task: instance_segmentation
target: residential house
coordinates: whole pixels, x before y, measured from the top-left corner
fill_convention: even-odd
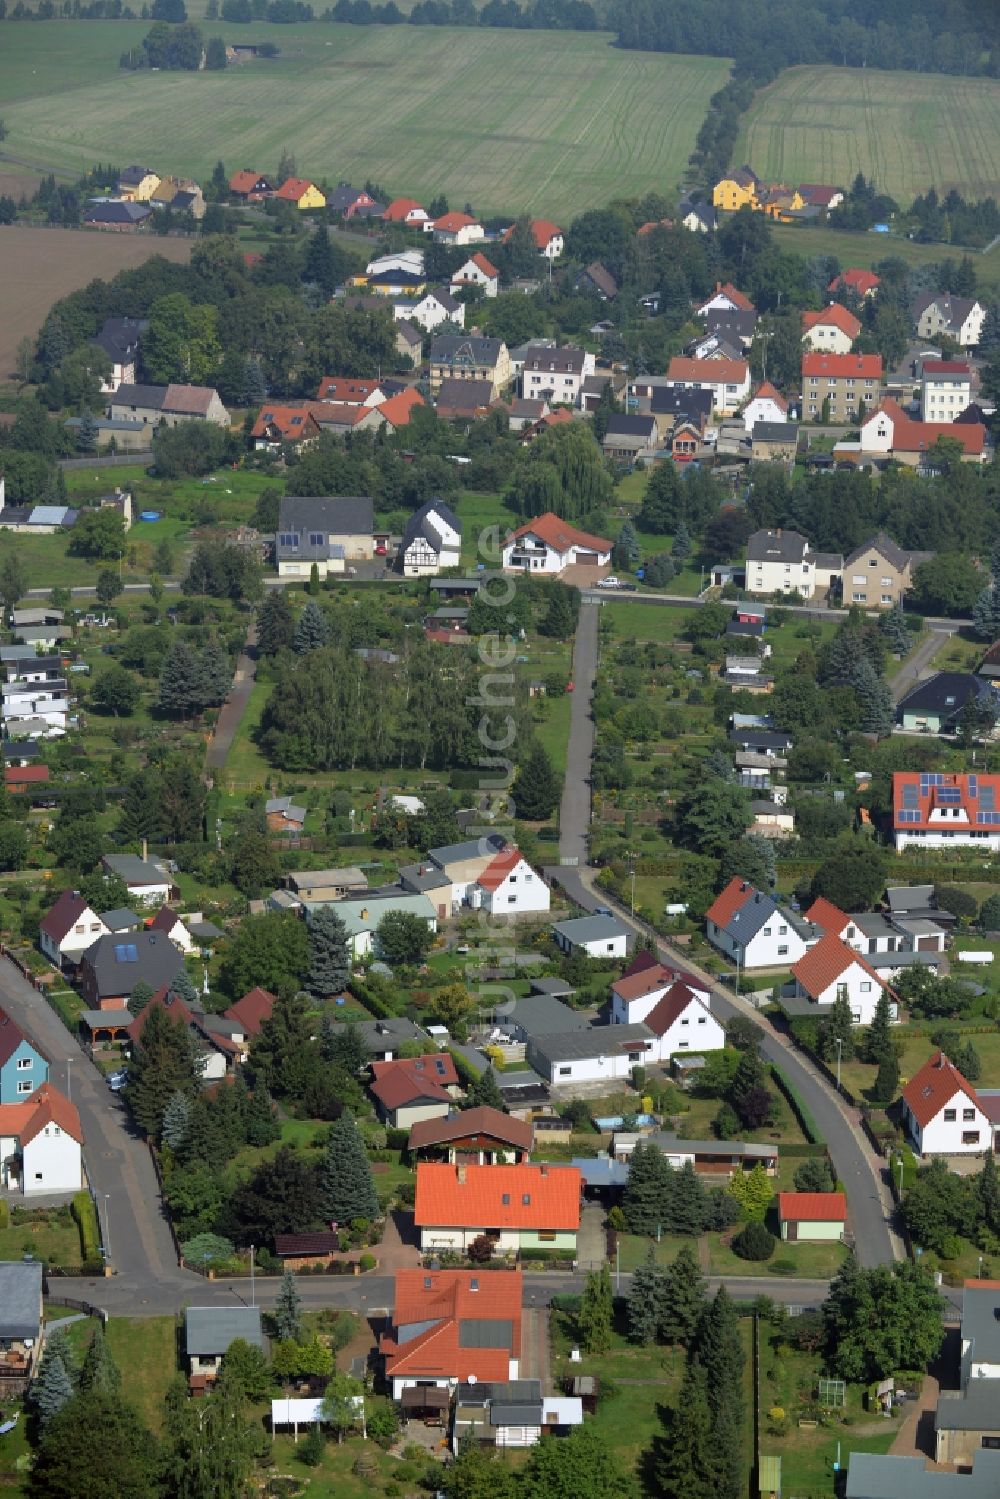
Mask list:
[[[658,416],[651,414],[627,413],[614,412],[608,416],[606,429],[601,444],[603,455],[612,462],[632,467],[639,459],[646,460],[654,458],[661,448],[660,422]]]
[[[265,824],[268,831],[280,834],[300,833],[303,829],[308,809],[303,805],[294,803],[290,794],[266,799],[264,807]]]
[[[39,923],[39,945],[43,953],[59,968],[76,965],[85,950],[99,937],[109,934],[104,921],[76,891],[67,888],[60,896]]]
[[[49,1079],[49,1062],[10,1015],[0,1008],[0,1105],[12,1105],[25,1102]]]
[[[332,213],[348,220],[356,218],[380,218],[384,216],[385,206],[380,204],[364,189],[355,189],[349,184],[342,182],[328,194],[325,201]]]
[[[148,320],[123,317],[106,318],[93,342],[105,353],[111,362],[111,372],[102,380],[100,388],[103,393],[115,393],[122,384],[134,384],[136,377],[137,360],[141,337],[148,326]]]
[[[756,390],[742,411],[742,417],[746,431],[752,434],[756,423],[776,424],[784,424],[788,422],[788,404],[771,382],[764,381]]]
[[[43,723],[50,729],[65,732],[70,704],[68,685],[64,679],[56,679],[35,683],[7,682],[0,685],[0,714],[5,734],[13,733],[16,725]]]
[[[139,981],[147,983],[156,991],[169,985],[183,967],[182,955],[162,932],[139,931],[125,934],[113,933],[99,938],[81,956],[79,974],[81,992],[89,1007],[95,1010],[127,1011],[128,999]]]
[[[943,334],[951,338],[963,349],[973,349],[979,344],[983,325],[987,312],[986,306],[977,299],[963,298],[946,293],[929,293],[920,297],[914,305],[913,312],[918,337],[927,340],[939,338]]]
[[[905,1124],[918,1153],[926,1157],[938,1155],[982,1154],[994,1148],[994,1125],[984,1109],[976,1091],[944,1053],[939,1050],[916,1072],[902,1090]]]
[[[162,932],[180,952],[186,955],[198,951],[199,946],[188,927],[178,914],[167,906],[163,906],[147,926],[146,930]]]
[[[420,1230],[421,1248],[425,1253],[443,1250],[464,1251],[479,1236],[488,1237],[496,1252],[516,1254],[523,1250],[575,1251],[580,1219],[580,1171],[573,1167],[541,1165],[459,1165],[419,1162],[416,1169],[415,1226]]]
[[[708,994],[688,972],[662,964],[649,954],[639,952],[621,976],[612,983],[610,1018],[614,1025],[633,1025],[645,1021],[659,1002],[676,983],[683,983],[707,1000]]]
[[[610,564],[613,544],[610,540],[579,531],[551,512],[547,512],[515,530],[505,541],[502,549],[503,567],[505,571],[527,572],[558,576],[572,565],[596,569]]]
[[[462,212],[452,211],[435,220],[433,224],[433,236],[436,243],[452,246],[462,246],[480,241],[486,237],[483,225],[469,215]]]
[[[712,199],[714,208],[727,212],[736,212],[744,207],[757,208],[757,193],[761,184],[750,165],[745,165],[729,173],[714,185]]]
[[[544,913],[550,909],[550,892],[548,884],[531,866],[516,847],[508,845],[490,861],[468,893],[469,902],[474,908],[481,909],[494,916]]]
[[[705,202],[682,198],[678,205],[677,212],[677,221],[691,232],[706,233],[714,232],[718,224],[718,216],[714,206]]]
[[[5,1402],[22,1394],[36,1370],[41,1354],[43,1338],[43,1265],[40,1259],[0,1262],[0,1398]]]
[[[259,1034],[264,1020],[271,1018],[276,997],[260,986],[256,986],[222,1013],[224,1018],[232,1021],[248,1038]]]
[[[715,290],[707,300],[695,308],[695,315],[704,319],[713,311],[737,312],[735,311],[751,312],[755,311],[751,301],[731,283],[717,282]]]
[[[302,445],[313,441],[320,435],[320,428],[309,410],[300,405],[294,406],[269,404],[262,407],[251,430],[251,438],[257,451],[279,452],[284,445]]]
[[[404,266],[397,266],[369,273],[367,278],[355,277],[352,284],[363,286],[376,297],[392,298],[394,302],[394,316],[398,319],[404,315],[403,309],[411,305],[426,290],[426,278],[423,269],[412,271]],[[395,298],[401,299],[399,306],[395,305]]]
[[[552,348],[541,345],[531,345],[525,350],[521,378],[521,395],[525,398],[577,406],[584,379],[595,373],[595,355],[578,348]]]
[[[352,1027],[371,1063],[392,1061],[397,1058],[404,1046],[426,1047],[430,1040],[429,1035],[406,1017],[389,1017],[385,1019],[351,1022]]]
[[[526,1448],[534,1445],[544,1436],[565,1436],[584,1421],[584,1400],[581,1395],[543,1394],[541,1380],[519,1379],[500,1383],[471,1382],[461,1383],[457,1387],[451,1437],[452,1450],[457,1453],[466,1439],[473,1437],[481,1445],[491,1445],[501,1449]],[[406,1392],[418,1397],[421,1391]]]
[[[751,431],[751,457],[753,462],[781,462],[789,465],[794,463],[798,449],[799,427],[787,422],[756,421]]]
[[[271,194],[277,201],[290,203],[301,211],[326,207],[327,200],[322,191],[311,180],[294,177],[289,177]]]
[[[732,415],[750,395],[750,376],[748,363],[742,359],[690,359],[676,355],[670,361],[667,372],[667,380],[675,386],[710,391],[713,399],[713,409],[725,415]]]
[[[923,422],[952,424],[966,410],[970,403],[972,391],[972,374],[969,365],[963,361],[928,359],[922,362],[920,418]]]
[[[0,1184],[9,1191],[18,1190],[25,1198],[36,1194],[78,1192],[83,1185],[82,1158],[83,1135],[78,1109],[46,1080],[25,1101],[0,1104]]]
[[[328,904],[368,890],[368,881],[363,871],[358,866],[345,866],[326,870],[294,871],[285,876],[283,882],[297,904],[314,902]]]
[[[189,421],[205,421],[225,427],[230,426],[230,417],[217,392],[210,387],[176,384],[162,386],[123,384],[112,395],[109,405],[109,416],[114,420],[140,420],[148,427],[176,426]]]
[[[185,1335],[184,1350],[189,1366],[189,1386],[194,1390],[202,1390],[217,1378],[225,1354],[234,1341],[240,1340],[266,1353],[266,1346],[262,1326],[261,1310],[244,1304],[206,1307],[190,1306],[185,1309]]]
[[[353,958],[358,961],[371,955],[378,956],[377,927],[384,916],[391,911],[404,911],[425,920],[430,931],[436,932],[438,915],[435,905],[423,894],[410,894],[395,888],[385,891],[373,892],[363,899],[337,901],[337,914],[345,924]],[[307,913],[330,902],[304,902]]]
[[[159,184],[159,175],[147,167],[139,165],[131,165],[120,172],[118,180],[118,195],[123,199],[136,202],[148,202]]]
[[[386,252],[376,256],[367,262],[366,275],[371,276],[387,271],[403,272],[416,283],[422,283],[425,275],[425,254],[421,248],[407,248]]]
[[[863,268],[848,268],[834,277],[826,289],[832,296],[842,289],[848,290],[860,299],[873,298],[881,283],[879,277],[871,271]]]
[[[449,323],[464,328],[466,307],[464,303],[458,300],[444,286],[426,291],[421,297],[398,303],[394,309],[396,319],[409,321],[426,332],[431,332],[443,324]]]
[[[316,399],[321,403],[370,408],[376,408],[387,398],[388,392],[384,389],[381,380],[333,376],[324,376],[319,383]]]
[[[898,853],[908,847],[939,848],[973,847],[986,852],[1000,851],[1000,775],[909,772],[893,773],[893,821],[895,846]]]
[[[971,1468],[979,1453],[995,1454],[1000,1445],[1000,1408],[997,1380],[1000,1376],[1000,1288],[996,1280],[966,1279],[964,1285],[960,1337],[960,1390],[940,1390],[935,1419],[935,1459],[937,1463]]]
[[[777,1176],[779,1161],[779,1147],[772,1144],[760,1144],[753,1142],[686,1139],[668,1131],[655,1130],[648,1133],[615,1130],[609,1152],[614,1161],[628,1163],[640,1139],[653,1144],[663,1153],[672,1169],[679,1170],[689,1161],[698,1175],[710,1178],[729,1177],[734,1171],[747,1172],[759,1163],[768,1176]]]
[[[262,202],[273,194],[272,182],[265,176],[250,169],[243,169],[235,173],[229,180],[229,189],[232,196],[244,203]]]
[[[671,456],[676,463],[690,462],[696,458],[704,443],[704,432],[699,424],[692,420],[682,419],[675,424],[670,434],[669,441]]]
[[[494,298],[499,294],[500,272],[482,252],[477,251],[451,274],[451,289],[453,293],[464,288],[473,287],[480,287],[488,300]]]
[[[996,700],[993,690],[977,676],[971,673],[940,671],[920,681],[898,701],[896,708],[898,723],[908,732],[939,734],[956,732],[962,719],[963,711],[969,703],[979,704],[989,713]],[[944,793],[944,804],[960,805],[960,799],[948,791]]]
[[[540,256],[550,261],[557,259],[563,253],[564,243],[563,232],[557,224],[543,219],[530,219],[529,226],[531,235]],[[509,242],[516,226],[512,225],[504,233],[501,240],[505,244]]]
[[[44,765],[29,765],[21,766],[6,764],[3,773],[3,783],[7,792],[13,795],[23,795],[32,796],[40,793],[44,799],[48,796],[44,789],[50,782],[49,766]]]
[[[503,1383],[518,1376],[521,1353],[522,1276],[519,1270],[476,1271],[403,1269],[396,1272],[394,1306],[391,1329],[380,1340],[385,1376],[395,1400],[405,1403],[408,1391],[418,1391],[423,1399],[428,1389],[441,1391],[447,1411],[451,1390],[461,1383]]]
[[[707,335],[715,335],[739,353],[749,350],[752,343],[757,322],[757,312],[752,307],[744,308],[712,307],[704,314],[703,319]]]
[[[744,355],[744,348],[738,337],[719,328],[706,331],[684,347],[685,357],[698,360],[738,360]]]
[[[928,1468],[925,1455],[906,1457],[855,1451],[850,1452],[844,1492],[846,1499],[898,1499],[905,1495],[907,1499],[992,1499],[1000,1485],[1000,1453],[989,1450],[978,1450],[971,1473]]]
[[[802,419],[847,423],[855,421],[878,402],[883,369],[881,355],[830,354],[822,352],[806,352],[802,358]]]
[[[806,206],[818,208],[827,214],[842,203],[845,196],[841,188],[826,184],[810,184],[800,184],[798,189],[799,194]]]
[[[832,303],[820,311],[807,311],[802,314],[802,343],[812,350],[841,355],[849,354],[861,332],[862,325],[859,319],[842,304]]]
[[[461,522],[451,509],[441,499],[429,500],[411,516],[404,530],[399,555],[399,566],[404,577],[415,577],[438,574],[444,568],[459,566],[461,551]]]
[[[275,555],[279,577],[308,577],[314,564],[321,579],[332,573],[344,573],[348,562],[374,560],[374,512],[372,497],[307,497],[285,496],[280,500]]]
[[[525,1052],[530,1066],[552,1086],[567,1087],[596,1082],[627,1083],[635,1066],[657,1065],[669,1061],[673,1055],[688,1053],[695,1057],[724,1046],[724,1032],[701,997],[680,980],[663,993],[643,1021],[597,1025],[545,1035],[530,1035]]]
[[[891,977],[912,963],[920,962],[937,967],[936,956],[944,952],[946,934],[942,927],[922,916],[906,917],[876,913],[846,913],[823,898],[818,898],[806,911],[805,920],[824,933],[833,932],[850,947],[866,956],[884,977]]]
[[[411,323],[405,319],[394,323],[393,331],[397,353],[410,359],[414,367],[418,367],[422,360],[423,333]]]
[[[553,938],[562,951],[571,956],[581,953],[592,958],[613,959],[624,958],[627,954],[628,932],[625,926],[613,917],[605,915],[591,915],[555,923],[553,927]]]
[[[446,1052],[437,1052],[415,1058],[377,1061],[372,1064],[373,1079],[370,1085],[380,1116],[390,1128],[407,1129],[421,1120],[439,1120],[448,1116],[460,1092],[458,1075],[451,1055]]]
[[[846,1195],[842,1192],[808,1192],[786,1191],[778,1193],[778,1217],[781,1239],[790,1242],[811,1242],[842,1241],[845,1235],[846,1217]]]
[[[428,851],[428,864],[446,877],[448,885],[437,898],[448,901],[449,915],[466,901],[476,882],[506,845],[505,839],[495,834],[487,834],[480,838],[474,838],[452,845],[440,846]]]
[[[540,400],[533,400],[516,397],[510,401],[508,423],[508,430],[515,432],[520,432],[536,424],[541,417],[549,413],[549,408],[547,402]]]
[[[400,224],[405,226],[422,228],[429,221],[429,216],[423,207],[418,201],[411,198],[397,198],[391,201],[384,210],[381,216],[384,222]]]
[[[917,421],[909,417],[894,399],[887,398],[860,426],[860,453],[889,457],[908,466],[922,468],[933,468],[933,447],[942,438],[958,443],[962,450],[962,461],[981,464],[984,460],[986,447],[986,430],[981,424],[958,421],[930,423]]]
[[[781,183],[774,183],[761,187],[758,192],[758,209],[777,222],[786,223],[794,222],[806,207],[805,202],[797,188],[790,188]]]
[[[468,380],[448,377],[442,380],[437,390],[436,407],[438,416],[443,420],[455,420],[472,421],[487,415],[497,400],[493,383],[488,379]]]
[[[748,592],[767,595],[795,592],[807,599],[825,593],[842,572],[843,561],[840,555],[813,552],[807,539],[798,532],[780,529],[756,531],[747,541],[746,586]]]
[[[500,339],[458,334],[437,335],[432,341],[429,356],[429,380],[431,393],[436,395],[443,380],[488,380],[491,387],[491,400],[496,400],[511,382],[511,362],[506,344]]]
[[[614,301],[618,295],[618,285],[613,275],[599,262],[595,260],[579,273],[574,282],[574,290],[595,296],[602,302]]]
[[[450,1164],[476,1164],[481,1165],[526,1164],[530,1157],[534,1139],[534,1127],[531,1121],[518,1120],[498,1109],[487,1106],[479,1106],[454,1113],[445,1118],[429,1119],[414,1123],[409,1131],[408,1150],[412,1157],[424,1152],[441,1152]]]
[[[790,1015],[814,1015],[817,1010],[830,1006],[842,995],[848,1000],[854,1025],[867,1025],[871,1023],[877,1003],[883,991],[891,992],[888,985],[872,965],[833,933],[828,932],[792,965],[791,972],[796,985],[794,995],[781,997],[780,1002]]]
[[[888,608],[901,606],[905,595],[912,585],[912,555],[899,547],[885,532],[880,532],[857,548],[843,560],[843,602],[857,603],[867,607]]]
[[[168,175],[161,178],[150,197],[150,206],[156,209],[170,209],[173,214],[190,213],[197,221],[204,217],[206,206],[202,190],[198,184],[191,179]]]
[[[179,892],[174,884],[167,864],[159,859],[126,855],[104,855],[101,862],[106,873],[120,878],[129,890],[130,895],[138,904],[159,906],[179,896]]]
[[[815,934],[798,914],[780,906],[770,894],[758,890],[748,882],[734,876],[706,912],[706,934],[710,942],[742,971],[766,968],[788,968],[805,954]]]
[[[495,1015],[499,1035],[509,1035],[516,1042],[527,1042],[536,1036],[551,1036],[567,1031],[588,1029],[588,1018],[562,1001],[576,991],[562,980],[534,980],[533,992],[522,998],[497,1005]],[[552,985],[555,991],[549,988],[541,985]]]
[[[84,224],[94,228],[114,232],[135,232],[151,217],[152,211],[148,203],[130,202],[118,199],[92,198],[84,206],[82,215]]]

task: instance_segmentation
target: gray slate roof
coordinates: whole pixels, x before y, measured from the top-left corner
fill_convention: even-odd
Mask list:
[[[935,1420],[935,1430],[969,1430],[1000,1431],[1000,1399],[995,1380],[989,1379],[970,1380],[965,1392],[951,1391],[940,1391]]]
[[[433,513],[437,513],[445,524],[460,534],[462,530],[461,523],[447,504],[438,498],[428,501],[410,517],[402,535],[402,544],[404,551],[417,536],[423,537],[436,549],[439,543],[439,534],[429,522],[428,517]]]
[[[276,552],[277,560],[328,560],[331,554],[330,536],[371,536],[374,528],[374,511],[372,497],[307,497],[285,496],[280,500]],[[293,548],[281,543],[284,534],[297,534],[299,544]],[[321,534],[324,540],[318,545],[309,542],[311,534]]]
[[[39,1334],[42,1290],[42,1264],[38,1261],[0,1262],[0,1337],[19,1338],[37,1338]]]
[[[797,442],[798,434],[798,427],[794,424],[782,422],[758,421],[753,424],[752,435],[752,440],[756,442]]]
[[[551,1066],[558,1062],[587,1059],[624,1051],[630,1046],[655,1041],[655,1035],[646,1024],[585,1026],[581,1029],[564,1031],[557,1034],[532,1036],[529,1044],[533,1056],[539,1056]]]
[[[448,334],[435,337],[432,341],[430,351],[430,363],[441,363],[459,367],[476,366],[495,366],[503,345],[501,340],[487,337]]]
[[[84,953],[82,962],[94,975],[98,997],[130,994],[140,980],[147,982],[156,990],[170,983],[183,965],[182,956],[163,932],[138,931],[101,937]]]
[[[516,1000],[506,1013],[498,1009],[498,1014],[505,1025],[512,1025],[524,1030],[533,1040],[541,1036],[551,1037],[569,1032],[587,1030],[590,1024],[585,1017],[570,1008],[553,995],[545,993],[536,993]]]
[[[372,1055],[397,1048],[405,1042],[414,1041],[427,1042],[427,1035],[413,1021],[403,1017],[390,1017],[383,1019],[353,1022],[358,1036],[368,1053]]]
[[[744,944],[749,942],[778,911],[777,903],[765,892],[755,891],[754,895],[732,916],[727,924],[721,928],[731,939],[738,940]]]
[[[899,571],[903,570],[910,558],[910,554],[898,545],[884,532],[880,532],[852,551],[844,560],[845,568],[853,564],[862,556],[874,548],[888,563]]]
[[[1000,1451],[985,1449],[977,1452],[971,1474],[928,1470],[925,1457],[905,1457],[855,1452],[850,1454],[844,1499],[909,1499],[994,1499],[1000,1488]]]
[[[502,850],[507,841],[497,834],[490,834],[482,839],[471,839],[456,844],[444,846],[428,850],[428,856],[433,862],[441,867],[481,857],[491,857]]]
[[[747,543],[747,561],[765,561],[785,563],[801,563],[808,549],[808,540],[795,530],[780,530],[776,531],[760,530],[751,535]]]
[[[560,934],[572,944],[580,944],[610,940],[627,934],[627,930],[622,923],[611,917],[600,915],[592,915],[555,923],[552,930]]]
[[[242,1339],[263,1351],[265,1347],[260,1309],[243,1306],[187,1307],[185,1314],[185,1347],[188,1357],[223,1355],[235,1339]]]
[[[167,391],[167,386],[140,384],[122,384],[110,398],[110,404],[114,406],[131,406],[158,411],[162,409]]]
[[[149,859],[145,860],[138,856],[129,854],[120,855],[104,855],[102,862],[108,871],[119,876],[128,885],[150,885],[170,883],[171,879],[170,873]]]
[[[1000,1364],[1000,1290],[992,1286],[968,1286],[964,1288],[961,1328],[963,1346],[968,1341],[972,1342],[972,1360],[976,1363]]]
[[[941,671],[919,683],[898,702],[899,713],[926,712],[943,715],[946,719],[956,718],[964,705],[971,699],[992,695],[989,686],[971,673]]]

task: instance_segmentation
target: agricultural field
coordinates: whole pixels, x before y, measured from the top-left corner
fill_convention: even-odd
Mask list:
[[[146,236],[135,237],[91,231],[56,228],[0,226],[0,285],[17,288],[17,295],[5,298],[4,318],[0,324],[0,380],[13,375],[17,345],[26,336],[36,335],[53,302],[97,278],[108,279],[123,269],[138,266],[154,255],[161,255],[172,261],[185,262],[189,259],[192,240]],[[34,30],[48,35],[49,28],[40,24]],[[0,72],[6,84],[7,68],[0,62]],[[0,193],[5,180],[0,176]],[[90,30],[101,31],[95,23]]]
[[[775,242],[781,250],[808,258],[816,256],[835,256],[842,265],[870,268],[887,258],[899,258],[909,266],[920,266],[950,258],[959,259],[967,254],[972,256],[980,290],[1000,287],[1000,245],[986,253],[966,250],[959,246],[918,243],[900,235],[888,236],[863,232],[843,232],[824,226],[776,225],[771,229]]]
[[[805,181],[847,184],[860,170],[904,205],[933,185],[942,196],[953,188],[972,198],[1000,194],[1000,81],[822,66],[787,69],[761,93],[745,118],[733,158],[749,162],[763,178],[795,184]]]
[[[205,178],[220,157],[231,169],[252,163],[273,172],[283,149],[294,149],[298,172],[332,181],[374,179],[393,191],[428,197],[444,192],[457,206],[469,201],[484,215],[531,211],[564,220],[615,196],[670,189],[678,182],[711,96],[727,76],[725,60],[618,51],[607,34],[325,25],[267,28],[283,55],[217,73],[177,74],[123,73],[118,67],[121,51],[142,41],[144,23],[61,22],[56,25],[6,24],[0,79],[9,153],[49,167],[76,169],[119,158],[127,140],[129,158]]]

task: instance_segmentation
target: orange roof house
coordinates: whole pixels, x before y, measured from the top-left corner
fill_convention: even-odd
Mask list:
[[[339,376],[323,376],[318,387],[316,399],[321,402],[361,406],[378,404],[382,395],[379,381],[375,379],[365,379]]]
[[[995,1134],[1000,1128],[993,1097],[980,1098],[976,1091],[946,1054],[939,1050],[932,1055],[901,1091],[906,1124],[918,1152],[924,1155],[978,1154],[995,1147]]]
[[[319,188],[310,180],[290,176],[272,195],[278,200],[292,203],[301,210],[326,207],[326,198]]]
[[[423,224],[429,217],[425,209],[417,200],[403,197],[394,199],[386,208],[381,216],[385,222],[405,224]]]
[[[827,289],[831,294],[844,287],[851,289],[858,296],[862,298],[873,296],[880,285],[880,279],[876,274],[869,270],[861,268],[848,268],[832,279]]]
[[[295,444],[312,441],[319,436],[320,428],[310,411],[301,405],[268,405],[261,408],[250,434],[258,448],[275,447],[285,443]]]
[[[985,450],[985,430],[981,425],[958,422],[924,422],[910,418],[893,398],[886,398],[861,426],[861,448],[863,452],[887,452],[907,463],[919,463],[941,438],[957,442],[962,447],[963,461],[982,462]]]
[[[877,354],[833,354],[822,352],[806,352],[802,358],[802,377],[827,377],[833,379],[859,379],[880,380],[883,372],[882,356]]]
[[[426,404],[423,397],[415,387],[408,387],[379,404],[378,409],[386,424],[395,429],[408,425],[415,409]]]
[[[505,541],[503,547],[503,565],[506,570],[557,573],[574,563],[583,562],[596,566],[610,564],[613,543],[609,540],[580,531],[551,512],[546,512],[516,529]]]
[[[840,936],[851,922],[849,916],[833,903],[822,896],[814,900],[804,914],[805,920],[820,928],[825,933],[833,933]]]
[[[380,1341],[387,1379],[391,1381],[393,1398],[399,1400],[407,1387],[428,1384],[443,1387],[472,1382],[499,1384],[517,1378],[520,1358],[523,1287],[521,1270],[478,1271],[405,1269],[396,1272],[392,1328]]]
[[[50,768],[46,765],[29,765],[24,767],[12,766],[5,766],[4,771],[4,783],[7,790],[14,794],[22,794],[37,786],[47,783],[50,778]]]
[[[561,254],[563,246],[563,230],[554,222],[542,219],[530,219],[529,224],[531,234],[539,253],[554,258]],[[513,235],[516,225],[511,225],[503,234],[503,243],[508,243]]]
[[[714,293],[696,310],[697,315],[704,315],[710,308],[714,304],[721,299],[735,310],[746,311],[755,311],[754,306],[750,299],[740,291],[730,282],[725,283],[717,282]]]
[[[816,328],[827,326],[838,330],[852,342],[859,336],[862,326],[860,320],[840,303],[833,303],[819,311],[807,311],[802,313],[802,326],[803,338],[808,337]],[[816,347],[823,341],[819,338],[810,340]]]
[[[780,410],[787,414],[788,408],[788,402],[770,381],[763,381],[753,393],[751,401],[765,400],[773,402]]]
[[[426,1252],[441,1249],[466,1249],[475,1238],[488,1233],[498,1251],[515,1253],[525,1248],[550,1248],[554,1250],[575,1250],[580,1218],[581,1172],[575,1167],[540,1165],[455,1165],[423,1162],[418,1164],[414,1221],[421,1234],[421,1248]]]
[[[37,1193],[78,1191],[83,1184],[82,1167],[83,1133],[79,1113],[75,1105],[48,1082],[43,1082],[26,1101],[0,1105],[0,1137],[15,1143],[12,1151],[5,1150],[4,1173],[7,1186],[19,1185],[21,1192],[28,1198]]]
[[[235,173],[230,179],[229,187],[232,194],[246,201],[259,201],[271,195],[272,187],[267,178],[261,174],[248,169],[244,169]]]
[[[256,986],[224,1012],[225,1017],[242,1025],[248,1035],[258,1035],[264,1020],[270,1019],[276,999],[274,995],[260,986]]]

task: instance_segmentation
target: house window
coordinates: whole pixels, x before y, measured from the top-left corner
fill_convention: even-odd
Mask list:
[[[787,925],[781,924],[778,929],[778,935],[783,936],[787,935]]]
[[[705,1024],[707,1017],[699,1016],[697,1020],[697,1024]]]
[[[681,1026],[685,1026],[689,1024],[689,1018],[685,1017],[681,1019]]]
[[[503,1193],[501,1201],[503,1206],[509,1206],[511,1201],[510,1194],[508,1193]]]
[[[768,936],[772,935],[772,929],[769,927],[765,927],[763,930],[763,935]]]
[[[311,546],[316,547],[321,547],[324,543],[324,538],[322,533],[310,533],[309,541]]]
[[[860,989],[862,993],[870,993],[872,986],[870,981],[861,982]]]
[[[980,1141],[980,1132],[978,1131],[963,1131],[962,1140],[962,1145],[978,1145]]]
[[[945,1109],[943,1115],[945,1122],[954,1122],[957,1118],[957,1110],[953,1108],[951,1109]]]
[[[550,1243],[556,1241],[556,1233],[553,1231],[539,1231],[538,1235],[537,1235],[539,1242]]]
[[[973,1121],[976,1116],[976,1112],[974,1108],[965,1108],[963,1111],[963,1121]]]
[[[778,947],[777,951],[779,956],[786,956],[789,950],[787,944]]]
[[[570,1066],[560,1066],[557,1073],[561,1076],[570,1076],[572,1070]]]
[[[17,1082],[17,1093],[23,1095],[30,1094],[33,1090],[33,1083],[29,1080]]]
[[[17,1062],[17,1070],[28,1070],[32,1068],[33,1064],[33,1058],[19,1058]]]

